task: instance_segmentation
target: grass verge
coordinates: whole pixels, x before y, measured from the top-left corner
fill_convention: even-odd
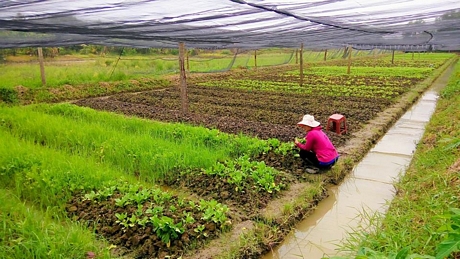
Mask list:
[[[0,257],[21,259],[32,258],[89,258],[90,255],[97,253],[99,258],[110,258],[109,245],[101,241],[97,241],[95,236],[85,227],[77,223],[68,220],[56,218],[55,214],[53,209],[42,211],[22,202],[12,192],[0,188]]]

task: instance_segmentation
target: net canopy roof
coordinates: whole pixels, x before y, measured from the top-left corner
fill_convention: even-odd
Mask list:
[[[101,0],[2,0],[0,4],[0,48],[60,46],[80,44],[93,44],[123,46],[163,48],[177,48],[179,42],[184,42],[187,48],[232,48],[255,49],[275,47],[298,48],[302,42],[305,49],[324,49],[350,46],[360,49],[390,49],[419,51],[432,50],[460,50],[460,0],[262,0]]]

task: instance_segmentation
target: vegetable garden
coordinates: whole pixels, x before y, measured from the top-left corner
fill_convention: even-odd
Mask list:
[[[398,55],[394,63],[388,58],[369,58],[354,60],[351,74],[347,74],[346,63],[314,63],[306,69],[303,84],[299,86],[299,72],[291,65],[254,71],[233,71],[219,74],[191,75],[188,79],[189,114],[181,114],[179,89],[175,87],[159,87],[150,91],[118,94],[110,96],[83,99],[69,103],[0,107],[0,145],[0,179],[3,198],[11,195],[46,211],[52,208],[55,215],[50,219],[61,219],[77,230],[70,232],[91,236],[91,230],[108,243],[94,246],[93,240],[72,250],[73,242],[51,252],[30,249],[28,244],[1,251],[5,255],[19,258],[40,257],[47,253],[76,258],[90,257],[95,250],[98,258],[122,256],[147,258],[257,258],[285,235],[296,221],[307,215],[326,194],[327,184],[337,183],[363,154],[350,154],[345,150],[368,124],[411,92],[420,93],[420,84],[447,66],[452,54],[429,54],[413,57],[409,54]],[[341,163],[328,172],[316,175],[307,174],[293,144],[294,137],[303,137],[303,132],[295,125],[305,113],[313,114],[325,128],[329,116],[337,112],[347,117],[348,133],[340,136],[331,131],[325,132],[342,153]],[[24,215],[16,212],[17,220],[8,221],[9,234],[25,240],[19,223]],[[211,249],[219,240],[225,240],[218,249]],[[1,242],[16,243],[18,238]]]

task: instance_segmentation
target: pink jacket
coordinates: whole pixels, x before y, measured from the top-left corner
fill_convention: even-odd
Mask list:
[[[327,163],[337,159],[339,155],[337,151],[330,140],[327,136],[322,130],[321,126],[313,128],[307,133],[305,137],[306,143],[304,144],[300,143],[296,146],[300,148],[307,151],[311,151],[315,152],[319,162]]]

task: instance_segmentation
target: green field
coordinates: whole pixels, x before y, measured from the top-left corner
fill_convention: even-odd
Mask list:
[[[174,86],[169,76],[177,76],[177,57],[131,55],[127,57],[78,57],[78,61],[49,62],[46,66],[47,86],[41,86],[38,63],[5,63],[0,65],[1,88],[0,123],[0,258],[87,258],[94,253],[99,258],[125,258],[119,249],[124,246],[100,237],[105,230],[93,226],[107,222],[84,221],[89,213],[85,208],[101,208],[106,214],[115,216],[113,225],[120,228],[120,233],[132,233],[133,229],[145,231],[150,227],[152,232],[141,232],[157,236],[157,246],[165,249],[183,244],[187,238],[191,240],[186,249],[202,248],[208,241],[227,235],[232,226],[236,206],[189,194],[186,188],[166,186],[171,181],[192,176],[208,177],[233,186],[244,197],[250,190],[268,197],[276,197],[289,189],[291,181],[285,174],[250,158],[273,151],[280,157],[292,148],[292,143],[282,143],[276,139],[265,140],[240,134],[235,135],[208,128],[179,123],[166,123],[93,110],[66,103],[48,103],[88,97]],[[385,219],[374,219],[384,226],[375,233],[355,233],[356,239],[349,247],[360,252],[361,258],[442,258],[459,251],[459,215],[458,167],[453,167],[459,156],[459,65],[443,94],[440,103],[406,176],[398,186],[400,192]],[[234,75],[219,81],[205,77],[197,86],[237,89],[246,92],[256,90],[289,94],[294,93],[313,93],[318,96],[364,98],[376,98],[391,102],[414,90],[423,79],[432,78],[445,63],[456,57],[451,53],[397,54],[393,63],[391,56],[380,57],[370,52],[358,54],[348,75],[347,60],[339,59],[340,51],[330,53],[331,63],[323,62],[323,52],[311,52],[304,57],[312,62],[304,70],[305,84],[286,83],[287,78],[296,82],[300,77],[294,51],[274,50],[258,52],[257,65],[263,68],[288,63],[281,74],[264,73],[255,69],[254,52],[243,53],[232,65]],[[284,204],[280,219],[254,215],[246,217],[256,225],[249,233],[220,254],[220,258],[240,258],[243,252],[255,251],[275,238],[281,226],[290,229],[287,221],[299,216],[295,210],[308,210],[315,198],[321,195],[326,184],[319,178],[310,181],[298,198]],[[233,57],[231,52],[220,51],[212,54],[190,57],[190,72],[208,72],[228,69]],[[344,159],[331,174],[348,167],[351,160]],[[245,79],[242,74],[261,75],[258,79]],[[79,206],[81,214],[73,214],[75,206]]]

